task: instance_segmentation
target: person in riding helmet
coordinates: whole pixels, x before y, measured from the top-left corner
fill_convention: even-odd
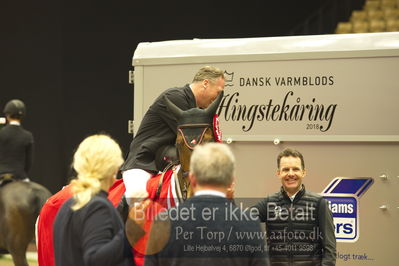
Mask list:
[[[13,99],[8,102],[5,106],[3,112],[5,114],[7,123],[0,131],[0,180],[11,178],[21,180],[29,181],[28,174],[33,162],[33,155],[34,139],[32,133],[22,127],[21,122],[26,114],[26,109],[25,105],[21,100]]]

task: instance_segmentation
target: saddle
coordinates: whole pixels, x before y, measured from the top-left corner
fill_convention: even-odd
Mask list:
[[[4,173],[6,174],[0,174],[0,187],[2,187],[14,181],[16,181],[16,179],[15,179],[13,174],[9,173]]]

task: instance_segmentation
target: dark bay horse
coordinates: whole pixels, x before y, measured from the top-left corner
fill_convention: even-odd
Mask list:
[[[51,195],[50,191],[38,183],[21,181],[13,181],[0,186],[0,253],[10,253],[12,257],[13,261],[16,266],[27,266],[26,253],[28,245],[34,238],[35,221],[43,205]]]
[[[179,108],[166,98],[167,109],[176,117],[178,126],[177,131],[176,145],[179,161],[171,163],[162,173],[151,178],[147,183],[147,191],[149,195],[149,199],[156,203],[163,208],[167,208],[175,206],[178,202],[182,201],[191,196],[191,191],[187,176],[189,169],[189,164],[191,153],[195,146],[202,143],[213,141],[220,141],[220,136],[217,129],[214,125],[216,110],[223,96],[221,92],[217,99],[206,109],[195,108],[185,111],[180,110]],[[52,226],[57,212],[61,205],[72,196],[69,185],[49,199],[49,200],[44,206],[38,220],[38,252],[39,264],[42,266],[54,266],[54,254],[52,240]],[[125,220],[128,210],[128,206],[124,203],[123,196],[125,192],[125,186],[122,179],[118,179],[109,190],[108,198],[119,211]],[[134,252],[136,256],[139,253],[145,254],[146,237],[142,237],[135,247]],[[136,265],[142,265],[143,261],[136,258]],[[145,229],[149,230],[149,224],[147,224]]]

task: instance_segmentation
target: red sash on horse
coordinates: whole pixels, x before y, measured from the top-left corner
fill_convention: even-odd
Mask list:
[[[146,246],[154,217],[160,212],[169,208],[175,206],[175,200],[176,196],[175,191],[174,172],[177,168],[174,168],[150,178],[147,183],[148,198],[151,202],[147,209],[145,214],[146,220],[143,228],[146,233],[134,246],[132,251],[136,265],[139,266],[144,265],[144,259],[146,248]],[[125,191],[125,186],[122,179],[120,179],[110,188],[108,198],[113,202],[120,202]]]

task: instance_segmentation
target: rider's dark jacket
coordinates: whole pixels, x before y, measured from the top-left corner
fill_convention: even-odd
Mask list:
[[[332,214],[327,201],[319,195],[306,191],[304,185],[301,190],[296,194],[292,201],[282,187],[281,191],[267,197],[254,206],[259,210],[259,216],[261,221],[266,223],[266,227],[270,259],[272,266],[294,265],[302,266],[335,265],[336,259],[336,240],[334,230],[335,232]]]
[[[33,160],[33,149],[34,141],[33,136],[30,131],[25,130],[22,126],[18,125],[9,124],[4,127],[0,129],[0,176],[4,174],[12,174],[15,179],[24,179],[28,177],[27,173],[28,173],[31,167]]]
[[[123,171],[135,168],[146,170],[155,173],[163,169],[157,169],[155,161],[155,155],[158,149],[159,148],[164,145],[173,145],[176,140],[176,134],[177,123],[176,119],[166,107],[164,96],[166,97],[183,111],[196,107],[196,103],[194,95],[188,84],[181,88],[172,88],[165,91],[159,96],[149,108],[144,116],[136,135],[130,145],[130,150],[127,158],[121,169]]]

